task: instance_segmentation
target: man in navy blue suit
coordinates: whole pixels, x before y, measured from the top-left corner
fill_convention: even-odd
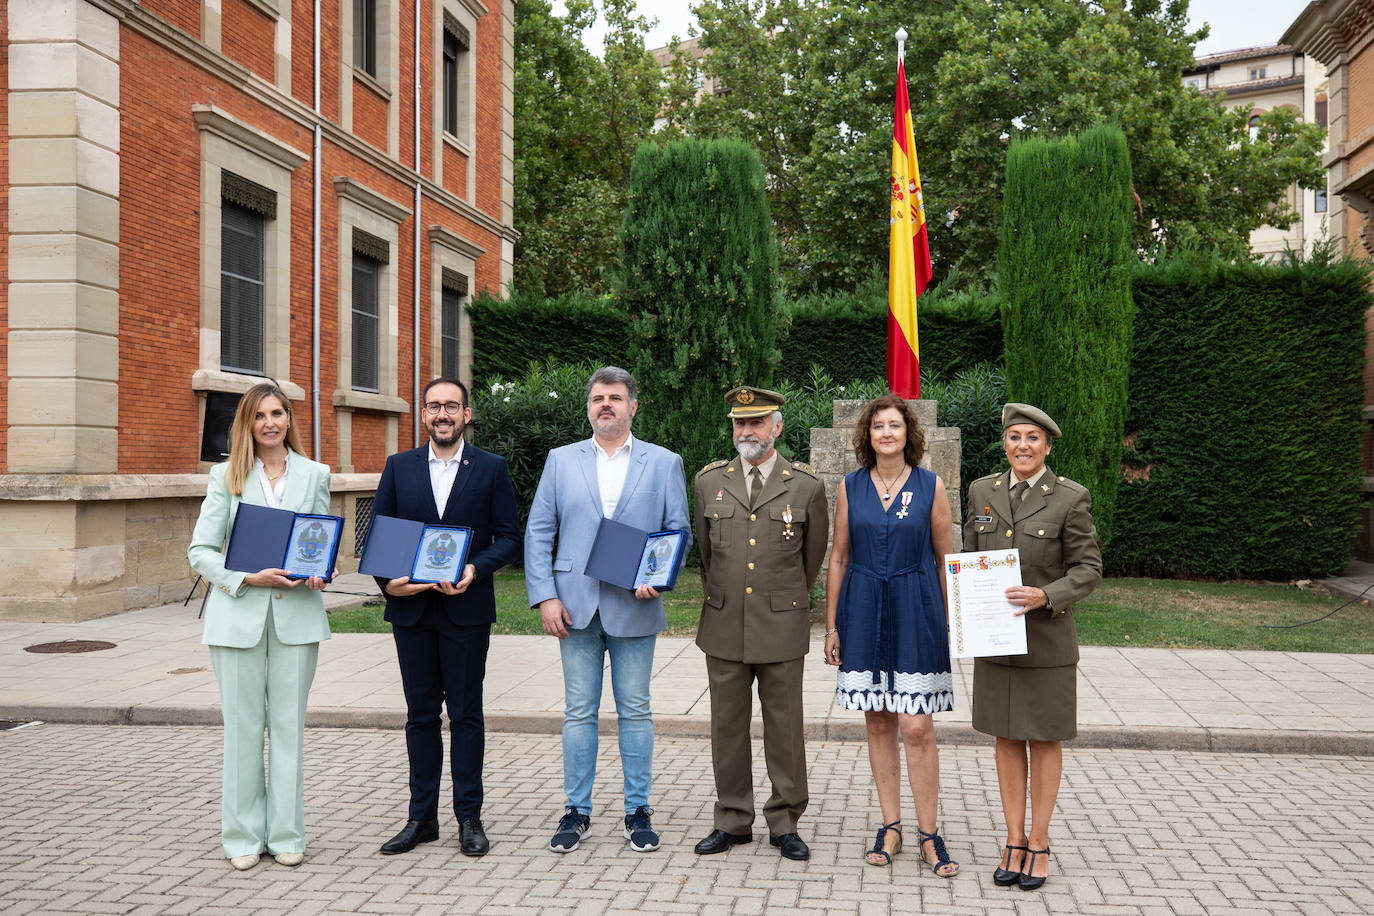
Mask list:
[[[406,741],[410,767],[410,802],[407,825],[380,849],[383,854],[397,854],[438,839],[438,809],[443,750],[440,715],[446,701],[450,723],[450,765],[453,787],[453,809],[460,826],[460,851],[467,856],[483,856],[490,847],[481,822],[484,739],[482,687],[495,607],[493,574],[519,556],[521,541],[515,497],[505,459],[465,443],[463,433],[472,416],[467,387],[454,379],[438,378],[426,385],[420,414],[430,439],[429,445],[389,456],[373,502],[374,515],[472,528],[469,553],[461,578],[455,583],[412,583],[408,577],[377,580],[387,599],[385,618],[392,626],[407,707]]]

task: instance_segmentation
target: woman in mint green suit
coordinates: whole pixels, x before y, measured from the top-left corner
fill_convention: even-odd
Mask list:
[[[208,645],[220,692],[224,725],[222,801],[222,845],[235,869],[251,869],[264,851],[286,866],[298,865],[304,858],[303,745],[307,696],[315,672],[319,643],[330,635],[322,597],[323,579],[292,580],[279,568],[249,573],[226,570],[224,550],[240,501],[298,512],[324,514],[330,509],[330,468],[305,457],[288,398],[273,384],[257,384],[240,400],[231,431],[230,459],[212,468],[208,487],[187,553],[191,566],[209,582],[203,643]],[[270,742],[270,764],[264,774],[264,733]]]

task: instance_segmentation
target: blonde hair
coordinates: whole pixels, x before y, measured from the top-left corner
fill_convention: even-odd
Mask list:
[[[252,471],[255,457],[255,444],[252,433],[253,421],[262,402],[268,396],[275,397],[282,405],[288,416],[288,427],[284,438],[287,449],[303,456],[304,450],[290,401],[277,385],[270,383],[257,384],[243,395],[236,410],[230,433],[230,451],[227,463],[226,485],[231,494],[240,495]]]

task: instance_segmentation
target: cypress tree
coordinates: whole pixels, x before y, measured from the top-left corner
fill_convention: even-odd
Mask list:
[[[629,201],[620,232],[623,257],[617,299],[630,318],[632,370],[640,387],[640,417],[635,424],[648,438],[674,445],[682,454],[689,479],[705,462],[731,454],[723,395],[741,384],[768,386],[780,359],[774,298],[777,251],[765,191],[765,174],[754,149],[737,140],[685,140],[663,145],[641,144],[631,168]]]
[[[1003,296],[1003,329],[1008,400],[1038,405],[1056,419],[1065,435],[1054,445],[1048,464],[1091,490],[1099,537],[1109,541],[1120,469],[1134,306],[1131,294],[1131,170],[1125,137],[1117,126],[1101,126],[1061,140],[1034,138],[1016,143],[1009,149],[998,266]]]

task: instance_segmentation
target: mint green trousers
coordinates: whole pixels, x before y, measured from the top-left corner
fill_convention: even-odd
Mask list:
[[[262,639],[251,649],[209,646],[220,694],[223,718],[222,845],[227,858],[265,852],[270,854],[305,852],[303,777],[304,725],[308,694],[317,665],[318,643],[287,645],[277,639],[270,610]],[[269,763],[264,767],[264,736],[269,750]]]

